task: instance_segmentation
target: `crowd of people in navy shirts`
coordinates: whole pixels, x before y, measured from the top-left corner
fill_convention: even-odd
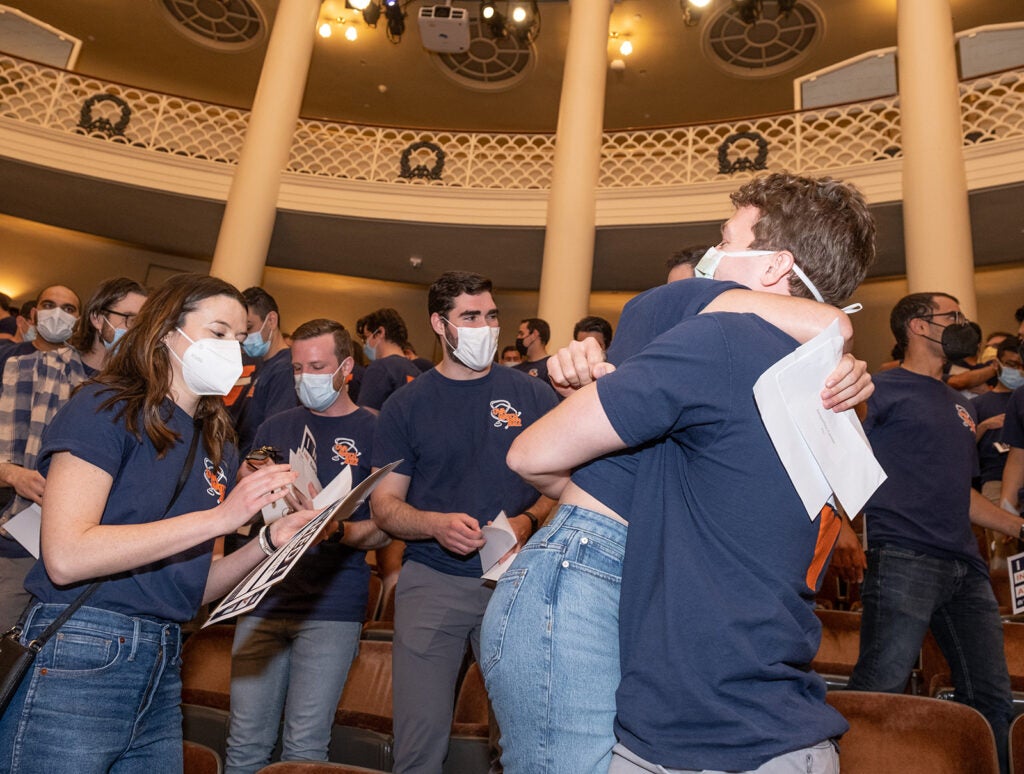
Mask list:
[[[552,354],[548,322],[534,317],[516,322],[515,342],[498,352],[499,314],[491,281],[475,273],[446,271],[426,291],[427,322],[438,339],[439,361],[419,357],[409,342],[408,322],[392,307],[367,311],[350,330],[334,319],[287,320],[268,290],[194,274],[176,275],[155,289],[123,277],[102,281],[84,301],[73,288],[53,284],[20,305],[0,297],[0,624],[28,643],[89,590],[84,602],[46,645],[0,719],[0,772],[181,770],[180,651],[185,627],[313,518],[312,493],[296,491],[288,455],[306,454],[322,487],[348,469],[353,486],[392,461],[403,460],[350,519],[330,527],[283,582],[235,622],[226,772],[240,774],[263,769],[278,745],[284,760],[326,760],[334,712],[361,639],[371,572],[395,598],[393,670],[395,772],[439,772],[448,748],[454,689],[468,648],[481,667],[494,711],[494,771],[545,772],[835,771],[847,722],[824,702],[825,684],[809,667],[821,636],[813,605],[830,561],[845,578],[862,582],[861,653],[849,683],[852,690],[903,692],[929,628],[950,664],[956,697],[987,717],[1004,760],[1013,708],[990,569],[1002,570],[1024,532],[1019,493],[1024,487],[1024,306],[1018,313],[1019,332],[983,333],[944,292],[908,294],[892,308],[893,360],[874,373],[848,353],[822,388],[824,409],[856,411],[887,478],[854,523],[833,497],[809,520],[759,418],[750,388],[767,367],[836,322],[850,348],[853,326],[838,306],[852,295],[874,257],[874,223],[859,191],[838,181],[774,174],[740,187],[718,246],[682,249],[668,261],[669,281],[630,300],[616,325],[592,315],[576,323],[572,343]],[[481,580],[484,528],[505,516],[518,554],[497,582]],[[42,508],[38,559],[4,525],[36,507]]]

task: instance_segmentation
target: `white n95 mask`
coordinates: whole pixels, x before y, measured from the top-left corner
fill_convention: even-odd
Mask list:
[[[188,388],[196,395],[227,395],[242,374],[243,366],[239,342],[234,339],[203,338],[199,340],[193,340],[178,327],[177,331],[191,343],[181,358],[168,346],[172,354],[182,365],[183,377]]]
[[[452,355],[462,364],[474,371],[484,371],[493,364],[500,330],[498,326],[466,327],[453,326],[449,321],[444,320],[456,330],[458,337],[458,345],[452,349]]]

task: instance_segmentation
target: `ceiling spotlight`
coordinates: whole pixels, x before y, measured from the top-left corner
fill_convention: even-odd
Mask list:
[[[633,45],[628,39],[622,42],[619,48],[619,53],[623,56],[629,56],[633,51]]]
[[[376,2],[370,2],[365,9],[362,10],[362,16],[365,23],[370,27],[375,27],[381,15],[382,11],[381,6]]]
[[[345,30],[345,36],[347,40],[351,41],[355,41],[358,36],[358,32],[355,26],[347,26]]]
[[[696,8],[705,8],[709,5],[711,0],[688,0],[689,4]]]
[[[515,5],[511,14],[512,21],[518,24],[522,24],[527,19],[527,9],[522,5]]]
[[[398,42],[401,38],[405,31],[405,15],[403,12],[398,0],[385,0],[385,14],[387,21],[387,32],[389,39],[393,42]]]
[[[489,21],[495,16],[496,12],[495,6],[493,0],[482,0],[480,8],[480,15],[484,20]]]
[[[345,6],[355,10],[364,11],[370,3],[370,0],[346,0]]]
[[[332,33],[332,28],[330,22],[324,22],[319,26],[318,30],[318,34],[323,38],[327,38],[331,37]]]

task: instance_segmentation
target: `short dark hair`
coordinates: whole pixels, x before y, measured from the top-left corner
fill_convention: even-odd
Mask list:
[[[577,322],[574,327],[573,334],[574,341],[580,332],[591,332],[598,333],[603,337],[605,350],[611,344],[613,333],[612,327],[607,319],[597,316],[586,316]]]
[[[254,286],[243,291],[242,295],[244,298],[248,312],[256,314],[261,320],[265,320],[270,311],[278,314],[278,325],[279,329],[281,325],[279,308],[275,299],[266,291],[262,287]]]
[[[999,337],[1001,341],[1003,339],[1008,337],[1012,337],[1015,335],[1006,331],[993,331],[987,335],[984,339],[985,342],[991,342],[995,338]]]
[[[666,261],[666,269],[670,271],[676,267],[685,264],[695,268],[708,249],[708,245],[692,245],[683,248],[673,253]]]
[[[753,228],[754,236],[750,249],[787,250],[793,254],[796,263],[816,287],[827,303],[838,304],[850,296],[863,279],[875,256],[875,222],[861,193],[852,185],[826,177],[812,178],[783,173],[775,173],[753,179],[730,196],[735,207],[754,206],[761,213]],[[790,295],[808,298],[813,297],[795,273],[788,276]]]
[[[460,271],[451,271],[443,274],[434,281],[428,290],[428,315],[437,314],[445,318],[454,307],[454,300],[462,294],[477,295],[492,292],[492,280],[475,273]]]
[[[518,356],[518,349],[513,345],[506,345],[501,351],[500,356],[503,357],[506,353],[510,351],[515,352]]]
[[[945,297],[959,304],[958,299],[951,295],[943,292],[924,292],[911,294],[900,299],[893,308],[890,315],[890,328],[896,340],[896,344],[905,352],[908,344],[908,337],[907,328],[910,321],[933,313],[937,307],[935,301],[936,297]]]
[[[48,290],[52,288],[61,287],[66,289],[73,294],[80,312],[82,307],[80,295],[72,289],[64,285],[58,283],[44,287],[40,290],[35,299],[33,306],[37,306],[41,301],[42,297],[46,292]]]
[[[531,333],[535,332],[539,333],[540,339],[543,345],[547,345],[550,338],[550,327],[546,320],[539,318],[526,318],[520,321],[526,324],[529,332]]]
[[[404,346],[407,342],[408,334],[407,327],[398,311],[393,308],[381,308],[370,313],[359,319],[356,324],[356,331],[359,336],[365,339],[367,334],[371,334],[380,328],[384,327],[384,335],[387,340],[400,346]]]
[[[117,303],[131,293],[148,297],[148,292],[141,284],[134,280],[126,277],[120,277],[102,281],[97,287],[79,317],[69,341],[70,345],[80,352],[85,352],[91,349],[95,341],[95,337],[98,331],[90,319],[92,315],[104,313],[110,306]]]
[[[316,318],[300,325],[291,335],[292,341],[306,340],[329,334],[333,336],[334,342],[334,349],[339,364],[347,358],[352,356],[353,350],[351,336],[342,324],[336,321],[324,318]]]
[[[1021,345],[1021,340],[1017,337],[1013,335],[1007,335],[996,347],[996,358],[999,359],[1005,352],[1010,351],[1019,354],[1019,350]]]
[[[37,306],[37,302],[34,298],[24,302],[20,307],[18,313],[20,317],[29,318],[31,311]]]

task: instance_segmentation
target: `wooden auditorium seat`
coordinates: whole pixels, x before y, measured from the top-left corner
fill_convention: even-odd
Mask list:
[[[1017,715],[1024,713],[1024,623],[1016,622],[1003,622],[1004,650],[1013,693],[1014,711]],[[947,699],[952,698],[954,693],[950,668],[933,635],[929,631],[922,649],[922,670],[924,678],[924,687],[929,696]]]
[[[999,774],[998,760],[993,734],[985,718],[974,709],[954,702],[916,696],[853,691],[830,691],[826,700],[848,720],[851,730],[840,739],[840,768],[843,774]]]
[[[390,771],[393,766],[391,641],[365,641],[360,642],[360,649],[350,668],[347,680],[336,712],[328,758],[333,761]]]
[[[231,653],[235,627],[229,624],[218,624],[189,635],[182,649],[182,706],[184,739],[210,747],[223,759],[226,753],[226,743],[229,718],[231,663]]]
[[[381,579],[375,572],[371,572],[369,579],[368,598],[364,621],[366,623],[375,620],[379,612],[383,589],[383,584]]]
[[[366,640],[373,640],[392,641],[394,634],[395,600],[395,588],[394,584],[384,597],[377,619],[365,623],[363,627],[362,638]]]
[[[183,743],[183,774],[222,774],[222,764],[221,757],[212,749],[204,745],[186,740]]]
[[[822,624],[822,636],[818,651],[811,665],[814,670],[824,678],[830,690],[844,687],[848,682],[858,658],[861,620],[861,613],[823,609],[816,609],[816,613]]]
[[[382,774],[382,770],[344,764],[328,762],[294,761],[282,761],[273,763],[261,769],[257,774]]]
[[[488,698],[479,666],[475,661],[468,667],[459,687],[455,703],[448,755],[443,768],[443,774],[487,774],[489,767],[489,740],[490,732]]]

